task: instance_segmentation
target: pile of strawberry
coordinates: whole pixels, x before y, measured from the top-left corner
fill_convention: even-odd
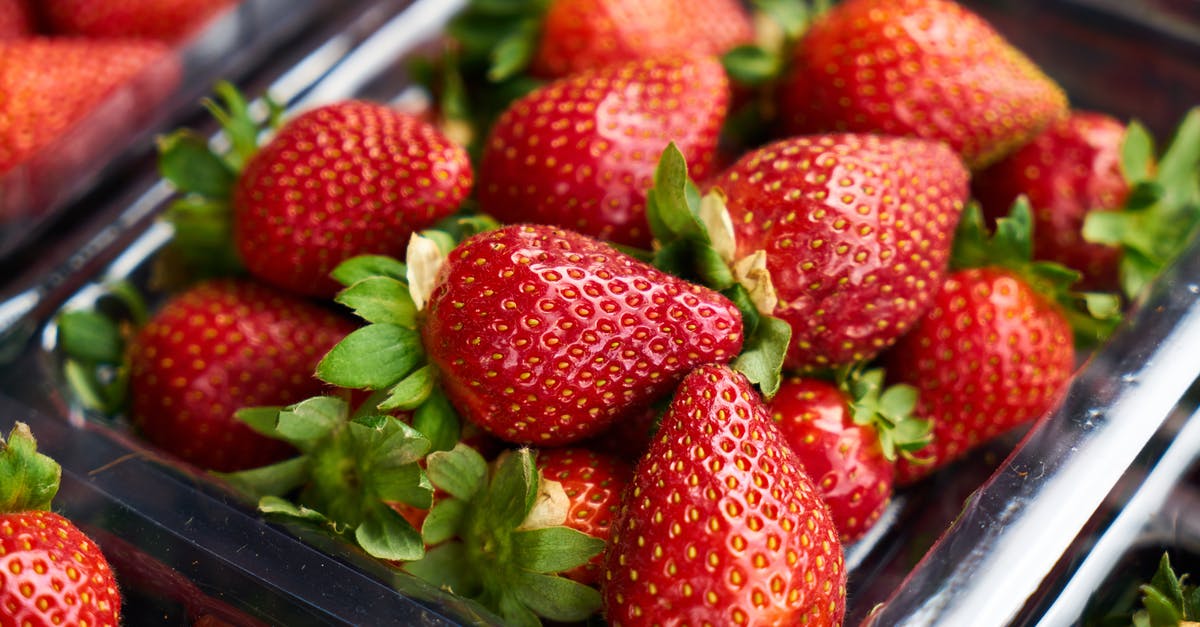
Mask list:
[[[270,514],[316,525],[425,580],[477,601],[514,625],[582,621],[600,612],[610,624],[841,624],[847,583],[842,545],[860,538],[882,514],[896,484],[914,484],[982,443],[1051,413],[1077,365],[1077,344],[1102,340],[1124,305],[1184,248],[1200,221],[1200,111],[1190,114],[1160,159],[1142,127],[1070,108],[1063,90],[977,16],[947,0],[848,0],[801,27],[791,2],[760,2],[782,25],[772,46],[758,46],[750,15],[735,1],[534,0],[473,4],[454,25],[446,56],[426,66],[441,106],[417,115],[361,100],[332,103],[273,124],[265,145],[246,102],[228,85],[219,88],[227,151],[186,130],[163,139],[162,170],[181,192],[168,212],[178,235],[167,262],[197,277],[142,326],[121,328],[94,312],[70,312],[60,320],[60,338],[83,397],[111,409],[127,397],[132,426],[178,460],[213,470]]]
[[[221,12],[235,5],[237,0],[0,0],[0,111],[0,177],[4,192],[0,201],[0,223],[19,218],[24,211],[40,210],[51,190],[66,184],[63,178],[96,169],[91,164],[107,155],[113,141],[138,129],[181,80],[182,66],[175,50],[198,29]]]

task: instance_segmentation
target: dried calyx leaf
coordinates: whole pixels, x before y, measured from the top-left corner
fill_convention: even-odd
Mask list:
[[[1088,214],[1083,229],[1084,239],[1122,248],[1120,275],[1123,293],[1131,300],[1139,298],[1150,283],[1193,241],[1200,226],[1200,106],[1187,112],[1166,150],[1156,162],[1153,138],[1143,126],[1135,121],[1129,124],[1122,146],[1121,170],[1131,189],[1124,207],[1114,211],[1093,211]]]
[[[1045,298],[1058,304],[1074,330],[1077,342],[1084,345],[1098,344],[1108,338],[1121,320],[1121,301],[1117,295],[1094,292],[1078,292],[1071,289],[1080,278],[1080,273],[1058,263],[1033,260],[1033,225],[1032,212],[1027,199],[1021,195],[1014,203],[1008,216],[997,220],[995,232],[989,234],[979,204],[972,202],[966,206],[956,232],[951,259],[952,268],[1001,267],[1017,275]]]
[[[506,624],[537,626],[542,618],[565,623],[585,620],[600,608],[600,595],[595,589],[557,575],[584,564],[604,549],[603,541],[560,524],[566,517],[566,496],[559,483],[545,480],[537,470],[534,452],[529,449],[514,450],[498,459],[489,473],[487,462],[472,448],[462,444],[450,451],[431,454],[426,464],[434,485],[448,495],[435,504],[421,529],[427,543],[434,546],[425,559],[405,565],[406,569],[431,583],[476,600],[503,616]]]
[[[664,271],[701,284],[720,292],[731,300],[742,314],[745,339],[742,351],[732,364],[759,387],[765,397],[771,398],[781,385],[783,361],[791,335],[791,326],[772,315],[777,299],[767,267],[766,253],[755,252],[739,260],[732,222],[726,209],[722,192],[716,189],[703,196],[688,176],[686,159],[672,142],[664,151],[655,173],[653,185],[647,192],[647,218],[655,240],[654,265]]]

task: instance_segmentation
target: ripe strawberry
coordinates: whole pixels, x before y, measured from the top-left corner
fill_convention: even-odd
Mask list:
[[[15,39],[30,36],[33,32],[33,23],[30,12],[24,0],[0,0],[0,40]]]
[[[911,455],[928,443],[929,422],[910,418],[917,396],[912,386],[896,386],[882,390],[883,370],[875,369],[864,373],[850,372],[836,383],[810,377],[785,379],[777,393],[767,404],[772,417],[817,487],[832,516],[844,545],[857,540],[874,525],[890,502],[893,490],[894,464],[899,455]]]
[[[645,216],[646,193],[662,150],[673,140],[687,158],[692,175],[701,179],[710,173],[716,153],[718,135],[729,104],[729,83],[717,59],[706,57],[676,57],[632,62],[581,73],[538,89],[512,104],[494,125],[487,141],[479,174],[479,207],[503,222],[549,224],[619,243],[647,247],[652,239]]]
[[[40,8],[46,27],[55,33],[100,38],[124,37],[157,39],[172,43],[181,41],[221,12],[235,5],[238,0],[124,0],[117,2],[106,0],[41,0]]]
[[[972,170],[982,168],[1016,149],[1053,121],[1067,114],[1067,99],[1062,89],[977,15],[949,0],[850,0],[834,7],[813,24],[796,48],[791,67],[779,93],[785,130],[790,134],[837,131],[868,132],[921,137],[946,142],[962,156]]]
[[[747,154],[711,184],[725,196],[734,231],[738,260],[762,251],[779,301],[770,313],[790,323],[793,332],[785,364],[794,370],[843,365],[869,359],[894,342],[921,315],[943,278],[957,222],[967,196],[968,174],[957,157],[946,146],[923,140],[844,134],[785,139]]]
[[[735,306],[719,294],[663,273],[587,236],[542,226],[515,225],[474,236],[457,246],[439,272],[420,333],[430,361],[440,373],[446,395],[463,416],[506,441],[552,446],[581,440],[641,411],[645,405],[668,392],[688,370],[700,364],[727,361],[737,355],[742,345],[742,320]]]
[[[228,471],[264,465],[290,455],[292,447],[257,434],[233,417],[239,408],[261,405],[282,405],[321,393],[324,384],[312,377],[316,365],[327,350],[353,329],[353,324],[334,313],[274,289],[243,281],[223,280],[199,284],[169,301],[133,339],[129,352],[131,376],[132,421],[150,442],[186,461],[208,469]]]
[[[48,510],[60,484],[61,468],[53,460],[36,452],[36,444],[27,424],[17,422],[6,441],[0,440],[0,466],[4,472],[0,482],[0,547],[0,627],[50,627],[54,625],[90,625],[98,627],[117,627],[121,618],[121,599],[112,570],[98,546],[71,521]]]
[[[965,454],[968,450],[1020,425],[1036,419],[1053,409],[1073,371],[1075,358],[1071,327],[1058,305],[1045,299],[1013,272],[996,268],[973,268],[952,273],[938,293],[931,307],[911,332],[899,341],[886,358],[891,379],[911,384],[920,391],[916,413],[933,421],[933,443],[917,456],[921,463],[898,462],[897,483],[908,485]]]
[[[647,455],[639,462],[625,497],[606,556],[602,589],[607,619],[612,626],[675,623],[702,625],[788,624],[840,625],[843,618],[846,578],[842,550],[834,524],[816,489],[745,376],[721,366],[703,366],[690,373],[680,385]]]
[[[973,191],[990,221],[1006,215],[1014,200],[1024,194],[1033,208],[1034,226],[1034,258],[1054,261],[1081,272],[1085,278],[1079,288],[1109,291],[1119,290],[1118,269],[1121,253],[1119,248],[1085,241],[1081,232],[1088,212],[1121,209],[1129,195],[1130,186],[1120,168],[1121,145],[1127,131],[1124,124],[1105,114],[1077,111],[1050,127],[1019,150],[977,174],[972,183]]]
[[[622,459],[585,449],[568,447],[542,450],[537,457],[537,463],[543,478],[559,482],[569,500],[569,508],[564,525],[607,542],[610,536],[613,520],[619,509],[621,497],[631,473],[630,465]],[[602,556],[598,554],[585,565],[566,572],[564,576],[589,585],[597,583],[601,570]]]
[[[54,159],[80,166],[102,154],[101,148],[113,138],[93,126],[126,129],[175,84],[177,67],[169,56],[170,50],[161,43],[144,41],[36,38],[0,42],[0,94],[6,95],[0,102],[0,174],[6,173],[56,142]],[[79,123],[86,119],[91,128],[79,128]],[[104,115],[98,119],[94,114],[102,109]]]
[[[532,71],[543,76],[560,77],[621,63],[670,55],[693,54],[717,56],[739,45],[752,42],[754,35],[752,25],[745,8],[735,0],[554,0],[544,16],[540,41],[532,63]]]
[[[472,186],[472,170],[465,151],[445,138],[434,126],[382,105],[359,101],[346,101],[313,109],[291,120],[247,162],[233,192],[234,234],[242,262],[251,273],[269,283],[299,294],[329,296],[339,287],[328,275],[339,262],[360,254],[402,255],[411,234],[456,211]]]

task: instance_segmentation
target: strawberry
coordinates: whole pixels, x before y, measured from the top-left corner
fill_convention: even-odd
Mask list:
[[[532,61],[532,71],[542,76],[559,77],[630,61],[686,53],[717,56],[739,45],[752,42],[754,33],[747,11],[735,0],[556,0],[548,8],[543,21],[541,37]]]
[[[239,260],[252,275],[271,284],[301,295],[332,296],[339,286],[328,274],[341,262],[358,254],[402,254],[411,234],[455,212],[472,187],[473,175],[466,152],[425,121],[380,104],[363,101],[342,101],[309,110],[288,121],[265,146],[257,148],[257,129],[240,94],[227,83],[217,87],[229,110],[215,111],[234,140],[230,155],[211,154],[204,139],[184,130],[162,141],[160,165],[168,179],[186,194],[173,210],[183,217],[211,212],[217,222],[229,224]],[[210,245],[214,248],[228,247],[229,233],[221,232]],[[178,230],[188,232],[186,220]]]
[[[929,422],[910,418],[917,396],[912,386],[896,386],[883,390],[883,370],[876,369],[862,373],[855,370],[845,373],[836,383],[810,377],[793,377],[784,381],[776,395],[767,403],[773,418],[820,492],[822,499],[828,506],[843,543],[848,544],[862,537],[877,521],[890,502],[893,490],[894,464],[899,455],[912,455],[928,442]]]
[[[950,0],[849,0],[834,7],[817,20],[796,47],[790,68],[779,91],[780,108],[787,134],[837,131],[868,132],[921,137],[948,143],[973,170],[980,169],[1018,148],[1053,121],[1068,114],[1064,91],[982,18]]]
[[[485,145],[479,176],[479,202],[482,210],[507,223],[527,222],[557,226],[623,244],[647,247],[652,239],[645,217],[646,192],[663,148],[673,140],[687,157],[691,172],[699,179],[710,173],[716,153],[718,136],[729,102],[729,82],[715,58],[689,56],[636,61],[578,74],[540,88],[512,104],[493,127]]]
[[[605,556],[602,590],[606,617],[612,626],[679,623],[702,625],[788,624],[840,625],[844,614],[846,575],[838,532],[816,489],[745,376],[726,367],[710,365],[695,369],[681,383],[646,456],[637,464]]]
[[[1121,253],[1119,248],[1085,241],[1081,232],[1088,212],[1121,209],[1129,195],[1130,187],[1121,170],[1120,155],[1126,128],[1124,124],[1105,114],[1076,111],[1059,121],[1014,153],[977,174],[972,183],[973,191],[990,221],[1005,216],[1017,196],[1025,194],[1034,211],[1034,258],[1054,261],[1081,272],[1085,278],[1081,288],[1115,291],[1119,288],[1118,269]]]
[[[843,365],[872,358],[902,335],[925,309],[942,280],[950,254],[953,233],[967,196],[968,172],[946,146],[923,140],[847,134],[784,139],[747,154],[713,181],[712,188],[724,196],[733,229],[737,260],[750,259],[761,250],[778,301],[760,306],[791,325],[792,335],[786,365],[794,370]]]
[[[169,56],[170,50],[161,43],[147,41],[35,38],[0,42],[0,94],[6,95],[0,102],[0,174],[4,174],[54,144],[55,159],[81,166],[99,156],[112,138],[93,127],[79,129],[79,123],[86,119],[90,125],[129,130],[131,124],[175,84],[177,67]],[[104,115],[98,118],[95,113],[102,110]]]
[[[884,356],[890,381],[910,384],[920,392],[915,413],[932,422],[932,443],[911,460],[898,460],[897,484],[910,484],[964,455],[972,448],[1054,410],[1075,368],[1074,324],[1082,325],[1081,316],[1063,305],[1073,303],[1073,296],[1065,291],[1080,275],[1056,264],[1030,261],[1032,218],[1027,204],[1018,203],[1010,217],[999,220],[995,234],[988,239],[978,205],[971,206],[956,235],[955,271],[950,274],[917,324]]]
[[[124,37],[157,39],[171,43],[180,42],[217,15],[235,5],[238,0],[124,0],[117,2],[106,0],[41,0],[40,10],[47,28],[54,33],[100,38]]]
[[[0,440],[0,540],[0,627],[50,627],[54,625],[89,625],[97,627],[117,627],[121,619],[121,599],[112,569],[98,546],[71,521],[48,510],[59,487],[61,468],[52,459],[36,452],[36,443],[27,425],[18,421],[11,431],[7,442]]]
[[[733,304],[715,292],[665,274],[590,237],[542,226],[515,225],[477,235],[457,246],[439,271],[420,331],[430,363],[436,367],[449,400],[465,417],[505,441],[552,446],[581,440],[641,411],[646,404],[667,393],[688,370],[700,364],[727,361],[737,355],[742,345],[742,319]]]
[[[243,406],[287,404],[322,392],[323,384],[311,375],[323,354],[354,328],[352,323],[336,314],[277,290],[245,281],[223,280],[199,284],[172,298],[133,339],[129,350],[132,421],[148,441],[188,462],[209,469],[228,471],[262,465],[287,457],[293,450],[284,443],[264,438],[234,419],[234,412]]]
[[[24,0],[0,0],[0,40],[14,39],[31,36],[34,30],[31,14]]]
[[[543,478],[560,483],[569,502],[569,508],[564,525],[588,535],[607,542],[611,534],[612,522],[619,509],[620,499],[631,473],[630,465],[618,458],[582,448],[566,447],[542,450],[537,457],[537,463]],[[597,555],[585,565],[566,572],[564,576],[589,585],[598,582],[602,561],[601,555]]]

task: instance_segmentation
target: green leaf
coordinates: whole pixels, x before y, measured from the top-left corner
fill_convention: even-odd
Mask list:
[[[707,234],[698,217],[699,203],[699,193],[688,177],[686,159],[673,141],[664,150],[657,165],[652,188],[647,191],[647,217],[655,239],[665,244],[680,239],[694,239],[707,243]]]
[[[479,452],[466,444],[460,443],[448,451],[439,451],[429,454],[426,459],[426,470],[433,485],[458,499],[470,502],[483,487],[488,473],[487,462]]]
[[[236,179],[237,173],[224,158],[216,154],[210,149],[207,139],[190,130],[181,130],[158,139],[159,160],[158,165],[161,174],[180,192],[200,195],[210,199],[228,199]]]
[[[910,385],[901,384],[887,387],[879,397],[879,411],[884,417],[889,418],[907,416],[912,413],[916,405],[918,394],[917,389]]]
[[[351,388],[384,389],[397,383],[425,358],[419,332],[392,324],[372,324],[352,332],[330,350],[317,366],[317,376],[325,382],[341,387]]]
[[[721,59],[727,73],[733,80],[744,85],[757,86],[766,84],[778,76],[783,66],[781,57],[757,45],[741,45],[725,53]]]
[[[238,274],[243,268],[234,242],[231,205],[223,199],[213,199],[196,196],[188,196],[174,200],[164,213],[164,219],[174,227],[174,236],[170,245],[171,250],[178,252],[190,269],[202,276],[226,276]]]
[[[505,590],[500,592],[498,602],[496,607],[503,619],[504,623],[507,627],[542,627],[542,623],[537,615],[518,595],[515,590]]]
[[[751,4],[758,10],[772,18],[782,29],[789,39],[795,39],[800,36],[807,27],[815,12],[810,12],[807,2],[795,0],[753,0]]]
[[[454,448],[461,435],[461,420],[459,415],[440,388],[435,387],[431,392],[428,398],[415,410],[412,423],[414,428],[430,439],[432,451],[445,451]]]
[[[692,246],[693,264],[697,273],[705,285],[717,291],[726,290],[735,284],[736,280],[730,267],[717,251],[710,245],[697,243]]]
[[[60,484],[61,468],[52,458],[37,452],[37,443],[28,425],[18,421],[13,426],[6,441],[0,439],[0,513],[11,513],[35,510],[49,510]]]
[[[373,466],[386,467],[398,467],[417,462],[430,450],[430,442],[423,434],[392,416],[366,416],[355,419],[350,425],[350,433],[365,456],[366,462]]]
[[[375,255],[360,255],[347,260],[337,265],[330,275],[338,282],[348,287],[360,281],[373,278],[390,278],[401,282],[405,280],[407,270],[405,264],[391,257]]]
[[[296,504],[276,496],[265,496],[259,500],[258,508],[264,514],[294,519],[313,524],[326,525],[329,521],[324,514],[316,510]]]
[[[552,526],[513,534],[514,561],[522,568],[536,573],[557,573],[564,572],[585,564],[604,550],[605,544],[603,540],[566,526]]]
[[[1169,554],[1164,553],[1160,560],[1159,567],[1149,584],[1163,595],[1173,607],[1182,609],[1184,601],[1183,591],[1181,582],[1170,565]]]
[[[267,496],[283,496],[302,486],[309,479],[309,460],[303,455],[274,464],[254,469],[228,473],[214,473],[249,499],[258,501]]]
[[[472,567],[463,544],[458,542],[452,542],[430,549],[421,560],[409,562],[403,566],[404,570],[433,585],[460,595],[471,597],[477,594],[480,587],[479,572]]]
[[[395,561],[411,561],[421,559],[425,554],[423,542],[419,533],[401,516],[391,508],[378,502],[367,514],[363,521],[354,531],[355,540],[369,554],[376,558]]]
[[[1155,158],[1154,141],[1149,131],[1139,122],[1133,121],[1128,124],[1121,146],[1120,155],[1120,167],[1125,180],[1131,183],[1137,183],[1151,178],[1155,167],[1154,162]]]
[[[754,334],[746,339],[741,354],[733,361],[733,368],[743,373],[750,381],[758,386],[765,399],[770,400],[778,390],[782,380],[782,369],[792,331],[789,323],[772,316],[761,316]]]
[[[335,300],[353,310],[355,314],[372,323],[383,323],[396,325],[408,328],[415,328],[417,309],[412,299],[407,285],[402,281],[387,277],[369,277],[358,281],[338,293]]]
[[[524,70],[529,64],[537,50],[540,27],[540,20],[532,19],[521,20],[513,32],[496,44],[493,50],[491,67],[488,73],[489,80],[499,82],[507,79]]]
[[[1188,112],[1176,130],[1170,144],[1160,160],[1156,178],[1168,192],[1174,202],[1183,202],[1183,196],[1195,190],[1197,178],[1200,177],[1200,116],[1200,107],[1195,107]]]
[[[289,442],[299,445],[305,445],[327,437],[335,427],[346,420],[348,407],[345,401],[337,397],[321,396],[304,400],[279,412],[276,427],[278,435]]]
[[[234,415],[235,419],[245,424],[255,432],[271,438],[280,439],[281,437],[277,429],[278,417],[283,408],[276,406],[263,406],[259,407],[247,407],[238,409]]]
[[[428,364],[415,370],[390,389],[388,397],[379,404],[379,410],[391,412],[395,410],[408,411],[415,409],[427,401],[433,392],[437,377],[435,368]]]
[[[513,592],[522,603],[536,614],[547,619],[563,622],[573,622],[585,620],[594,613],[600,610],[602,603],[600,592],[596,589],[566,578],[529,572],[521,572],[514,584]]]
[[[117,324],[112,320],[99,312],[88,310],[67,311],[60,315],[58,321],[58,342],[67,355],[86,362],[109,364],[120,364],[124,357],[124,342]]]
[[[389,503],[402,503],[423,509],[429,509],[433,503],[433,489],[423,469],[415,462],[406,465],[395,467],[372,467],[366,475],[367,488],[380,500]]]
[[[69,390],[83,407],[107,414],[113,414],[120,410],[124,402],[128,385],[127,369],[107,369],[117,375],[109,378],[103,377],[104,367],[69,358],[64,361],[63,372]]]
[[[511,452],[504,457],[494,475],[486,493],[481,508],[483,513],[482,518],[495,528],[504,529],[516,528],[526,518],[534,503],[538,488],[538,479],[532,451],[526,447]]]
[[[421,533],[427,545],[432,545],[440,544],[458,536],[465,520],[468,507],[467,502],[454,498],[444,498],[437,501],[428,513],[422,526]]]
[[[227,81],[220,81],[213,87],[220,104],[216,100],[206,99],[203,103],[207,110],[220,123],[225,136],[230,142],[230,152],[224,157],[233,171],[240,171],[245,164],[257,151],[261,128],[250,112],[249,103],[233,84]]]
[[[1082,232],[1085,239],[1090,242],[1117,246],[1121,244],[1124,234],[1128,229],[1129,216],[1124,213],[1112,211],[1094,211],[1088,213],[1085,218]]]

